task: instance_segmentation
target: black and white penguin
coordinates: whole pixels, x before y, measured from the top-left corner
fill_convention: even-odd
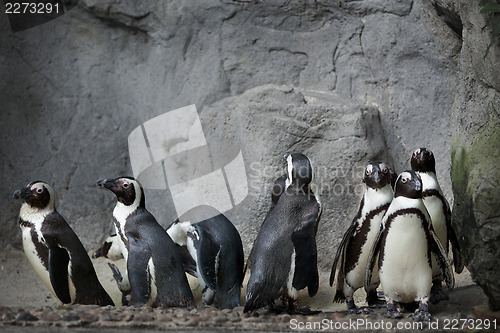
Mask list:
[[[77,304],[114,305],[112,300],[100,283],[88,254],[77,236],[65,220],[57,211],[55,207],[55,197],[53,189],[46,183],[41,181],[30,182],[23,190],[14,191],[14,198],[23,200],[20,212],[19,222],[22,233],[23,248],[28,259],[38,276],[50,291],[64,304]]]
[[[187,248],[190,255],[196,266],[195,271],[203,292],[203,299],[207,304],[211,304],[220,309],[231,309],[240,305],[240,294],[244,276],[243,272],[244,256],[241,238],[236,228],[224,215],[211,206],[198,206],[181,215],[166,231],[177,245]],[[184,266],[189,267],[189,263]]]
[[[311,189],[313,183],[313,165],[307,156],[297,153],[285,156],[288,170],[285,190],[274,207],[269,213],[263,223],[255,241],[250,260],[250,277],[248,282],[244,312],[252,311],[269,305],[273,308],[275,299],[282,298],[289,312],[296,313],[308,312],[298,307],[297,300],[297,291],[307,287],[309,296],[313,297],[317,293],[319,281],[317,266],[317,254],[315,238],[321,210],[321,204],[317,196]]]
[[[113,212],[115,227],[122,253],[127,263],[127,271],[121,284],[121,288],[124,293],[130,292],[130,305],[135,306],[186,307],[194,307],[195,303],[183,268],[181,256],[177,251],[176,246],[167,233],[146,209],[144,192],[138,181],[127,176],[115,179],[99,179],[97,184],[113,192],[118,200]]]
[[[396,318],[402,317],[400,303],[411,304],[418,303],[418,308],[412,316],[415,321],[430,320],[428,304],[432,282],[432,276],[431,253],[436,254],[437,262],[442,271],[449,289],[454,288],[454,278],[444,250],[430,223],[430,218],[422,200],[422,182],[420,177],[415,171],[409,170],[401,173],[397,179],[395,186],[394,197],[382,220],[381,226],[374,243],[367,262],[365,278],[365,287],[371,285],[372,274],[376,263],[378,260],[378,273],[387,303],[387,317]]]
[[[430,216],[433,228],[447,253],[449,252],[449,245],[451,244],[453,255],[453,262],[456,273],[462,273],[464,266],[464,260],[456,234],[451,224],[451,213],[449,205],[442,192],[436,176],[435,163],[435,157],[431,150],[424,148],[419,148],[413,152],[411,160],[411,168],[419,174],[422,180],[423,189],[422,194],[424,204]],[[430,301],[435,304],[442,300],[449,299],[448,295],[442,290],[442,276],[441,271],[436,263],[436,259],[433,256],[433,283]]]
[[[100,257],[104,257],[112,260],[116,260],[123,259],[123,254],[121,251],[120,240],[117,234],[112,234],[106,238],[101,247],[94,251],[92,258],[95,259]]]
[[[332,286],[336,275],[336,293],[334,297],[334,302],[346,301],[349,313],[361,313],[360,309],[355,305],[353,297],[355,291],[363,286],[366,266],[368,256],[380,227],[380,223],[393,198],[393,193],[391,182],[393,171],[383,162],[371,162],[365,169],[363,181],[366,185],[365,191],[359,207],[358,212],[350,226],[344,235],[335,255],[330,277],[330,286]],[[366,300],[369,306],[380,305],[381,301],[377,296],[377,289],[379,282],[376,266],[372,278],[372,284],[368,286]]]

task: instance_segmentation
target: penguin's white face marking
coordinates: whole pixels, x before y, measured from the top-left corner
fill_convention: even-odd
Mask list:
[[[128,216],[137,210],[138,207],[144,202],[144,198],[142,196],[142,190],[140,184],[136,180],[125,178],[120,178],[115,180],[107,181],[103,186],[111,190],[117,196],[118,200],[113,212],[113,215],[120,225],[122,234],[124,235],[124,227]]]
[[[404,184],[410,181],[411,179],[412,178],[410,173],[408,172],[402,172],[399,177],[399,178],[403,184]]]
[[[21,207],[20,214],[21,219],[27,222],[35,224],[35,229],[40,230],[42,222],[43,222],[46,216],[55,210],[55,197],[53,189],[47,184],[43,182],[35,182],[27,185],[18,195],[25,201]]]
[[[292,176],[293,171],[293,167],[292,156],[291,154],[286,157],[287,165],[288,177],[286,181],[286,188],[288,188],[291,184],[293,180],[293,174]]]

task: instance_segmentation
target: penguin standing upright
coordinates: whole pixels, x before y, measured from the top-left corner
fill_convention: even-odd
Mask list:
[[[444,196],[437,180],[435,168],[435,158],[431,150],[424,148],[419,148],[412,153],[411,164],[412,170],[416,171],[421,177],[423,189],[422,194],[424,204],[430,216],[432,226],[447,254],[449,251],[449,246],[451,242],[453,257],[453,262],[456,273],[462,273],[464,266],[464,259],[461,252],[457,236],[451,224],[451,212],[447,201]],[[433,259],[433,285],[431,291],[431,303],[435,304],[442,300],[448,299],[448,295],[442,290],[442,276],[441,271],[436,262],[435,256]]]
[[[393,191],[391,186],[392,172],[384,162],[371,162],[365,169],[363,181],[366,187],[358,212],[349,228],[346,232],[337,250],[331,271],[330,280],[331,287],[337,275],[336,292],[333,302],[339,302],[346,300],[348,311],[352,313],[361,313],[360,309],[355,305],[353,297],[355,291],[363,286],[366,266],[368,256],[380,227],[380,222],[393,198]],[[379,283],[376,268],[372,278],[372,284],[368,286],[366,300],[370,306],[380,304],[376,289]],[[338,263],[340,268],[336,269]]]
[[[35,181],[30,183],[23,189],[14,192],[14,198],[23,200],[20,212],[19,222],[22,233],[23,248],[30,263],[41,280],[54,295],[64,304],[74,303],[78,304],[115,305],[100,283],[88,254],[77,236],[65,220],[57,211],[55,207],[55,197],[53,189],[45,182]]]
[[[243,247],[239,233],[230,221],[221,213],[211,206],[202,205],[189,210],[181,216],[168,228],[167,232],[176,244],[187,248],[196,265],[196,274],[203,292],[203,299],[207,304],[211,304],[220,309],[231,309],[240,305],[240,294],[244,276],[243,272],[244,258]]]
[[[418,308],[412,316],[415,321],[430,320],[430,315],[428,311],[428,303],[432,282],[431,252],[436,255],[437,262],[442,271],[449,289],[453,289],[454,281],[452,270],[443,248],[432,228],[429,216],[422,200],[422,184],[420,176],[414,171],[410,170],[400,173],[395,185],[394,198],[384,216],[367,262],[365,278],[365,287],[370,286],[375,264],[378,257],[378,273],[387,303],[387,317],[398,318],[402,316],[398,303],[411,303],[418,302]]]
[[[296,153],[285,156],[288,171],[287,186],[274,207],[267,216],[261,227],[253,247],[250,265],[250,277],[248,282],[244,312],[252,311],[268,305],[273,307],[275,299],[282,297],[289,312],[308,312],[299,308],[296,300],[297,296],[297,291],[307,287],[309,296],[313,297],[317,293],[319,280],[317,265],[317,254],[315,238],[321,210],[321,204],[310,186],[313,184],[313,168],[311,162],[307,156]]]
[[[177,251],[176,246],[165,231],[151,214],[146,209],[144,191],[137,180],[127,177],[113,179],[99,179],[97,184],[113,192],[118,199],[113,212],[113,216],[121,250],[127,264],[127,271],[121,286],[124,293],[130,291],[130,305],[137,306],[148,305],[166,307],[195,307],[193,296],[183,269],[181,256]]]

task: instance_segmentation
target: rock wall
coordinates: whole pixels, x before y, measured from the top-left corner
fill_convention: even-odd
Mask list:
[[[179,107],[196,104],[210,149],[217,150],[221,142],[233,142],[240,146],[244,158],[250,193],[243,202],[226,213],[242,234],[247,255],[269,205],[270,183],[282,172],[281,155],[288,151],[302,151],[310,156],[317,169],[324,210],[318,237],[320,267],[328,270],[337,245],[356,212],[360,199],[361,172],[370,160],[383,159],[399,172],[409,167],[409,156],[416,147],[430,147],[438,158],[438,176],[448,199],[452,200],[449,172],[451,140],[451,110],[455,97],[457,52],[435,42],[426,27],[432,19],[441,24],[420,1],[405,0],[325,1],[232,1],[228,0],[148,2],[135,1],[81,0],[79,5],[61,18],[22,32],[10,33],[6,17],[0,17],[1,69],[1,147],[3,184],[0,244],[20,248],[21,241],[16,219],[20,204],[10,199],[12,192],[34,179],[44,179],[53,185],[57,194],[59,211],[66,217],[89,251],[98,245],[111,229],[111,211],[114,200],[108,192],[98,190],[94,183],[98,178],[132,174],[126,141],[130,132],[147,120]],[[148,190],[148,207],[165,226],[175,218],[170,201]],[[263,173],[267,166],[274,172]]]
[[[484,290],[490,301],[490,307],[495,310],[500,310],[500,244],[500,208],[498,204],[500,196],[500,175],[497,170],[500,163],[500,50],[498,40],[491,48],[485,58],[485,53],[490,40],[491,28],[498,16],[480,14],[476,3],[462,0],[460,1],[451,1],[463,23],[463,41],[458,70],[458,87],[452,114],[453,133],[451,174],[455,199],[453,210],[454,223],[462,237],[462,245],[465,249],[466,263],[474,279]]]

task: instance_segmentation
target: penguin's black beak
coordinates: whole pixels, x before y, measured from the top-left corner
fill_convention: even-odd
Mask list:
[[[23,188],[25,189],[15,191],[13,194],[13,198],[17,200],[21,199],[24,200],[25,200],[33,196],[33,195],[30,188]]]
[[[112,190],[111,189],[116,186],[115,180],[110,180],[103,178],[97,180],[97,184],[98,186],[104,188]]]

